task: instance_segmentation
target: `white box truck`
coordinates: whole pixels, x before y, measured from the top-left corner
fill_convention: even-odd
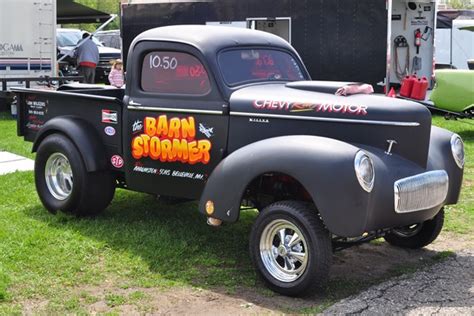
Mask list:
[[[0,0],[0,108],[6,108],[6,100],[9,96],[8,89],[12,87],[29,85],[29,81],[24,80],[48,76],[52,77],[56,75],[56,45],[55,41],[56,25],[56,0]]]
[[[0,3],[0,78],[31,77],[51,76],[56,73],[56,47],[55,41],[56,25],[56,0],[2,0]]]

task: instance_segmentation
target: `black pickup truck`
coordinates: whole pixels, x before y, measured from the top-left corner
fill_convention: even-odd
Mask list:
[[[394,246],[413,248],[425,247],[436,238],[442,229],[444,215],[443,206],[458,203],[463,174],[464,150],[461,137],[446,130],[431,126],[431,113],[420,104],[382,96],[362,94],[339,96],[334,93],[348,83],[312,81],[300,57],[288,43],[276,36],[258,31],[208,26],[169,26],[144,32],[135,39],[129,52],[126,90],[84,85],[64,86],[55,92],[26,89],[16,89],[19,101],[18,134],[32,143],[36,153],[35,178],[37,192],[46,209],[52,212],[63,211],[81,216],[97,214],[108,206],[117,187],[169,197],[199,200],[199,209],[213,226],[237,221],[243,207],[255,208],[260,212],[250,234],[250,253],[257,271],[272,290],[288,295],[300,295],[321,288],[327,279],[333,250],[381,237]]]

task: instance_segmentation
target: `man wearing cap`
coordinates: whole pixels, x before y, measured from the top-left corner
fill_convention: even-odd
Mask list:
[[[85,32],[82,37],[82,42],[83,41],[77,49],[75,54],[76,56],[80,75],[84,77],[84,82],[86,83],[95,84],[95,75],[96,67],[99,61],[99,51],[96,44],[92,40],[92,38],[89,33]]]

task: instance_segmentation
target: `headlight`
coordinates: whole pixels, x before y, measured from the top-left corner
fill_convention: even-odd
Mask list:
[[[369,156],[360,150],[355,156],[354,165],[356,175],[358,180],[360,184],[364,190],[370,193],[372,190],[374,185],[375,173],[373,163]]]
[[[463,168],[465,160],[464,144],[460,136],[456,134],[453,134],[450,141],[451,145],[451,148],[454,159],[459,168]]]

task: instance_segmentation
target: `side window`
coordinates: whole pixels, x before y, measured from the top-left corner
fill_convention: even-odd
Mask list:
[[[142,91],[169,94],[205,95],[210,92],[211,87],[207,72],[199,60],[190,54],[180,52],[164,51],[155,51],[145,55],[142,65],[141,80]]]

